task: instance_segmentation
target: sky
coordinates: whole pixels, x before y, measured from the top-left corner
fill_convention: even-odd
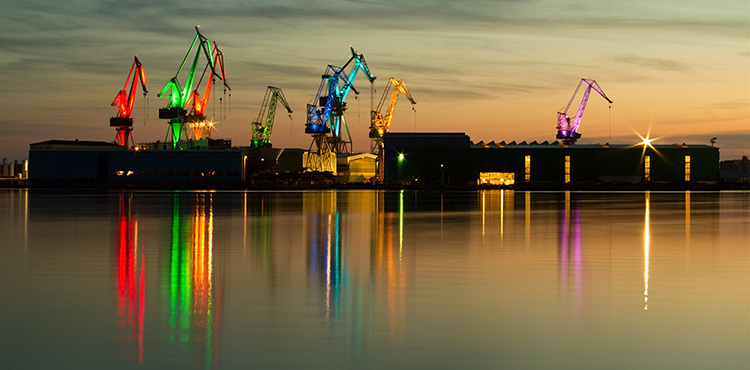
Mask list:
[[[557,112],[567,105],[581,77],[595,79],[614,104],[610,104],[593,92],[581,123],[579,143],[635,144],[641,135],[657,139],[654,144],[707,144],[715,136],[723,160],[750,155],[750,3],[746,0],[627,0],[615,1],[503,0],[341,1],[337,0],[217,1],[76,0],[27,0],[6,5],[0,16],[0,105],[0,156],[15,160],[28,158],[29,144],[52,139],[114,141],[115,131],[108,123],[117,110],[110,105],[126,79],[135,53],[143,64],[147,79],[148,98],[136,98],[133,137],[137,143],[166,139],[167,122],[158,118],[158,108],[166,107],[167,99],[156,96],[175,74],[200,24],[201,33],[222,48],[231,97],[215,89],[206,114],[218,123],[211,137],[230,139],[237,146],[250,144],[250,123],[257,117],[267,85],[281,88],[294,111],[291,119],[279,109],[270,142],[276,147],[309,149],[312,138],[304,133],[305,105],[314,99],[327,64],[340,66],[350,58],[349,44],[364,55],[371,71],[377,78],[372,86],[361,74],[353,84],[360,94],[348,96],[346,117],[355,152],[369,151],[368,131],[371,100],[377,103],[390,76],[403,79],[417,103],[413,107],[402,96],[394,114],[391,132],[465,132],[474,141],[555,141]],[[568,112],[573,116],[581,97]]]

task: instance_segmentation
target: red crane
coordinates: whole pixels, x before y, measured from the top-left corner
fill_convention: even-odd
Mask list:
[[[135,91],[137,87],[137,81],[140,80],[144,97],[148,94],[146,87],[145,76],[142,64],[135,54],[134,61],[124,86],[117,94],[111,105],[118,108],[118,116],[110,118],[110,127],[117,127],[117,131],[115,143],[125,147],[134,146],[131,132],[133,120],[131,116],[135,99]],[[130,91],[127,92],[128,83],[130,83]]]

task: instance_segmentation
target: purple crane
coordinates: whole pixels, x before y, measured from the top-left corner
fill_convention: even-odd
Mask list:
[[[613,103],[606,95],[595,80],[584,78],[582,78],[569,102],[563,111],[558,112],[557,139],[562,139],[564,144],[574,144],[575,142],[581,135],[578,131],[584,111],[588,101],[591,90],[593,89],[601,95],[606,100],[611,104]],[[569,116],[568,118],[567,112],[580,89],[583,84],[587,84],[586,85],[580,105],[572,124]]]

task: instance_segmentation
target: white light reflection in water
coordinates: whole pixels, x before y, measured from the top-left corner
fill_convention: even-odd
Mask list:
[[[644,242],[644,306],[644,310],[648,310],[648,301],[649,279],[649,268],[650,246],[650,191],[646,191],[645,195],[645,199]]]

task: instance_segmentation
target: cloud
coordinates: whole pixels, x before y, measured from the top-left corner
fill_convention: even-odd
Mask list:
[[[659,58],[652,58],[633,55],[620,55],[612,58],[617,62],[631,65],[639,67],[643,67],[658,71],[671,72],[680,72],[685,73],[692,72],[691,68],[688,64],[674,60]]]

